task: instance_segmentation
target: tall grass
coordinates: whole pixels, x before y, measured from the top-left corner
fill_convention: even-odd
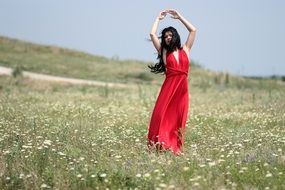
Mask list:
[[[5,189],[285,189],[285,182],[285,130],[284,99],[285,91],[283,85],[271,90],[269,95],[267,88],[245,88],[241,90],[235,87],[226,87],[221,89],[219,85],[210,85],[206,91],[197,84],[191,86],[191,99],[190,114],[187,125],[184,154],[180,156],[175,156],[168,152],[156,154],[148,151],[146,147],[146,134],[151,112],[159,89],[159,85],[140,85],[135,89],[115,89],[103,87],[77,86],[30,81],[26,79],[0,77],[0,188]]]
[[[223,73],[208,72],[193,63],[189,76],[191,97],[190,112],[186,128],[184,154],[180,156],[174,156],[170,152],[158,153],[148,152],[146,145],[146,137],[149,119],[164,76],[150,74],[147,70],[146,63],[135,61],[121,61],[117,58],[109,59],[72,50],[50,46],[37,45],[7,38],[0,37],[0,65],[14,67],[15,77],[0,77],[0,189],[285,189],[285,129],[285,92],[284,83],[280,80],[255,80]],[[21,76],[23,70],[70,77],[117,82],[132,83],[136,88],[116,89],[108,87],[74,86],[66,84],[31,81]]]

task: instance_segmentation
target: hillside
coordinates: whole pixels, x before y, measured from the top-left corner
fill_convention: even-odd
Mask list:
[[[105,57],[93,55],[87,53],[69,49],[53,46],[41,45],[1,36],[0,37],[0,66],[4,66],[14,68],[20,68],[21,70],[66,77],[92,80],[96,80],[108,82],[135,83],[161,83],[164,77],[158,74],[156,75],[151,73],[146,65],[153,64],[153,63],[134,60],[124,60],[110,59]],[[189,77],[191,85],[200,87],[206,89],[214,85],[220,88],[222,86],[242,88],[265,88],[279,88],[279,84],[283,85],[280,80],[272,80],[252,79],[230,75],[226,73],[219,73],[206,70],[200,67],[193,60],[191,63],[191,68]]]
[[[117,61],[98,56],[91,55],[86,53],[67,49],[53,46],[40,45],[4,37],[0,37],[0,65],[11,67],[20,67],[24,70],[46,74],[84,79],[108,81],[121,82],[129,82],[141,81],[140,77],[147,79],[153,77],[144,72],[146,66],[140,62],[136,61]]]

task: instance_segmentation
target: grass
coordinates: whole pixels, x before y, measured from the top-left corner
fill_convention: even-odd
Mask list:
[[[184,154],[180,156],[175,156],[168,152],[158,154],[148,152],[146,145],[146,135],[150,117],[163,77],[158,75],[149,75],[145,66],[134,61],[118,61],[61,48],[37,45],[6,38],[0,38],[0,64],[30,71],[80,78],[95,79],[106,81],[132,83],[136,88],[116,89],[112,88],[32,81],[19,75],[14,77],[0,76],[0,189],[285,189],[285,109],[285,84],[280,80],[258,80],[208,71],[192,65],[189,77],[191,97],[190,112],[186,128]]]
[[[17,78],[1,77],[0,105],[0,129],[1,133],[0,142],[0,174],[1,178],[0,189],[152,189],[285,189],[285,161],[284,98],[285,92],[284,87],[273,90],[269,93],[267,89],[246,89],[242,91],[237,88],[228,87],[221,90],[219,85],[209,87],[206,94],[203,88],[191,85],[192,98],[190,110],[190,116],[187,125],[184,155],[177,157],[168,152],[161,154],[149,153],[146,148],[146,136],[148,124],[159,86],[147,85],[138,85],[136,89],[107,89],[103,87],[74,86],[70,85],[31,81],[27,79]]]
[[[132,83],[144,82],[152,80],[156,77],[149,72],[145,72],[147,65],[152,63],[146,63],[141,61],[131,60],[124,60],[124,61],[108,59],[104,57],[91,55],[86,53],[59,47],[40,45],[9,38],[5,37],[0,37],[0,65],[16,68],[20,67],[24,70],[46,74],[49,74],[68,77],[85,79],[117,82]]]

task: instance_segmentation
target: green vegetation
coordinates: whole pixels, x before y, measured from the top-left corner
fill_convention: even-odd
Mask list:
[[[0,189],[285,189],[285,86],[281,80],[257,80],[244,78],[227,74],[210,72],[198,67],[192,67],[190,78],[191,103],[190,114],[186,128],[184,154],[180,156],[175,156],[168,152],[162,153],[149,153],[146,146],[146,137],[149,120],[163,76],[155,75],[152,80],[144,79],[144,72],[149,73],[144,64],[138,71],[142,76],[138,81],[132,77],[123,79],[131,83],[136,88],[117,89],[113,88],[63,84],[28,80],[19,74],[14,77],[0,76]],[[27,60],[23,66],[25,70],[40,71],[58,75],[65,72],[66,76],[72,76],[74,67],[67,69],[58,67],[53,73],[48,63],[39,58],[45,46],[39,46],[38,51],[27,53],[34,66]],[[92,79],[90,72],[97,73],[95,68],[104,62],[95,62],[100,59],[86,54],[87,59],[81,57],[85,54],[79,53],[76,63],[77,52],[61,51],[57,56],[63,59],[67,52],[71,54],[74,65],[79,64],[80,71],[76,77],[83,78],[85,68],[87,78]],[[10,59],[8,49],[1,43],[1,64],[9,66],[16,55],[11,53]],[[119,70],[106,71],[114,74],[100,75],[103,81],[124,82],[117,78]],[[109,69],[120,62],[103,58]],[[134,69],[139,64],[135,62],[128,62]],[[130,72],[122,70],[124,76]],[[92,71],[86,69],[92,64]],[[158,78],[156,85],[152,82]],[[23,53],[21,57],[29,57]],[[42,66],[36,65],[38,60]],[[18,49],[16,43],[14,49]],[[85,63],[89,59],[93,61]],[[4,48],[7,52],[3,53]]]
[[[4,37],[0,37],[0,65],[15,68],[19,66],[24,70],[38,73],[84,79],[95,80],[129,83],[147,82],[153,80],[155,76],[148,72],[146,72],[147,65],[152,63],[146,63],[139,61],[126,60],[124,61],[114,60],[77,51],[53,46],[46,46],[34,44]]]

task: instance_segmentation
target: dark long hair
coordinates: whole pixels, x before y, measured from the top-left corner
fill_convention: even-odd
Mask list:
[[[157,57],[158,61],[155,65],[148,65],[148,67],[152,70],[150,71],[156,74],[159,73],[165,73],[165,65],[163,59],[163,49],[166,49],[168,53],[169,52],[173,52],[176,48],[181,49],[181,43],[180,36],[177,31],[174,27],[170,26],[171,27],[164,28],[161,33],[161,36],[159,37],[161,40],[161,48],[160,53]],[[165,39],[164,37],[166,32],[171,32],[172,34],[172,39],[169,45],[166,44]]]

